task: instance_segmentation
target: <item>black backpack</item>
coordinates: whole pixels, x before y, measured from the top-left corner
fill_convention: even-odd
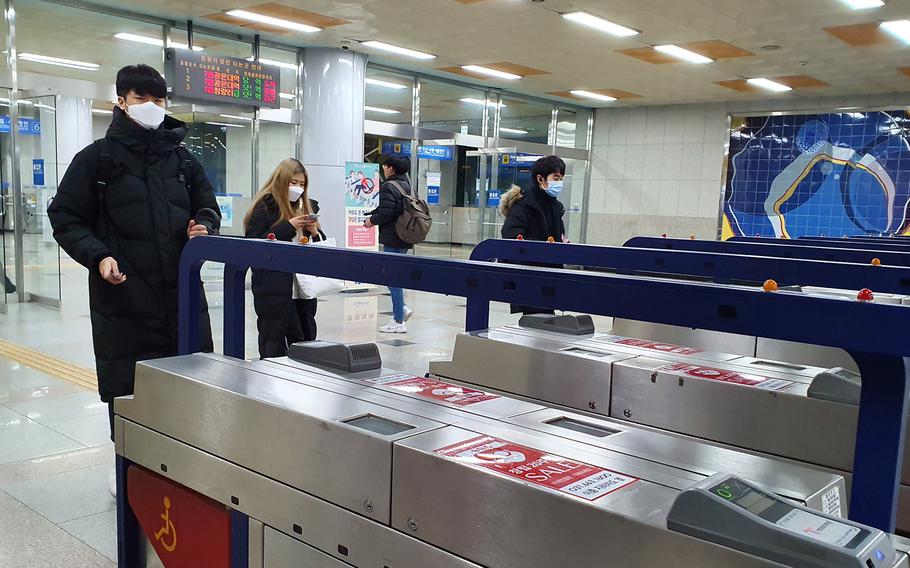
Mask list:
[[[399,191],[403,197],[403,208],[395,224],[396,235],[404,242],[413,245],[422,243],[426,240],[432,224],[432,220],[427,202],[417,196],[415,192],[410,193],[405,191],[404,187],[396,181],[388,182]]]

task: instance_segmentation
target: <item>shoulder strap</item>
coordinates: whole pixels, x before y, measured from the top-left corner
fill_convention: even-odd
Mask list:
[[[108,224],[108,214],[106,198],[110,183],[117,174],[117,166],[115,162],[113,144],[106,138],[101,138],[96,142],[98,152],[96,166],[96,175],[95,182],[96,194],[98,202],[98,219],[99,231],[102,236],[107,236]]]
[[[388,183],[395,187],[401,194],[403,196],[410,199],[413,199],[413,196],[411,192],[406,192],[403,186],[398,182],[394,180],[389,180]]]
[[[112,143],[106,138],[101,138],[96,142],[98,151],[98,159],[96,167],[96,179],[95,181],[99,196],[103,200],[109,185],[115,175],[115,164]]]
[[[188,149],[182,143],[176,147],[176,152],[180,161],[178,172],[178,179],[185,185],[188,190],[192,189],[190,182],[189,183],[190,178],[189,174],[193,167],[192,159]]]

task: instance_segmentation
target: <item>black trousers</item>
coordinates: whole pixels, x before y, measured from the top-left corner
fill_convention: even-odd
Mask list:
[[[293,308],[300,323],[300,333],[298,334],[296,329],[289,330],[288,344],[299,342],[316,340],[317,334],[316,314],[318,303],[318,299],[299,299],[297,300],[292,300]]]

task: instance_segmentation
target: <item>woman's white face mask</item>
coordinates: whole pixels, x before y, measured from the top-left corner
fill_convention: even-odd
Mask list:
[[[293,203],[294,202],[298,201],[303,194],[304,190],[304,186],[290,185],[288,189],[289,195],[289,201]]]
[[[162,124],[166,113],[165,109],[154,102],[150,101],[144,103],[127,106],[127,114],[137,123],[148,130],[156,129]]]

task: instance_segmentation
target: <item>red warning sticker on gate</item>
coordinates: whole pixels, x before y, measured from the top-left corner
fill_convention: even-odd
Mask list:
[[[687,355],[702,353],[701,349],[687,347],[666,343],[655,342],[647,340],[631,338],[620,338],[618,337],[610,341],[617,344],[674,354]]]
[[[397,374],[367,380],[366,382],[389,387],[399,391],[430,399],[449,403],[462,407],[500,398],[500,396],[469,388],[433,379],[423,378],[405,374]]]
[[[677,373],[697,378],[717,381],[738,384],[765,390],[781,390],[794,384],[794,382],[750,374],[744,374],[733,371],[699,366],[682,363],[676,363],[659,368],[658,371]]]
[[[639,479],[616,472],[547,453],[488,436],[480,436],[435,450],[436,454],[475,466],[499,472],[521,480],[552,489],[590,501],[594,501],[634,483]]]

